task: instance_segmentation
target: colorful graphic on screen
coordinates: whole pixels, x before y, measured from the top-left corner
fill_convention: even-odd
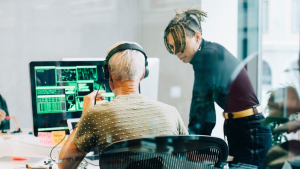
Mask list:
[[[96,89],[104,90],[106,88],[101,84],[95,82],[98,80],[97,70],[97,66],[74,66],[70,67],[66,66],[65,67],[45,66],[35,66],[36,82],[37,114],[50,113],[75,112],[82,110],[83,106],[83,97]],[[111,101],[114,97],[114,93],[107,93],[106,101]]]
[[[105,90],[106,86],[102,82],[101,77],[99,80],[99,65],[97,66],[89,65],[85,66],[79,65],[81,66],[34,66],[34,73],[35,77],[34,81],[35,87],[36,108],[37,118],[40,119],[44,119],[44,123],[42,120],[39,120],[38,125],[38,131],[63,130],[68,129],[63,119],[73,118],[77,118],[81,116],[81,112],[83,108],[83,100],[84,96],[90,93],[95,90]],[[115,95],[110,92],[105,93],[105,100],[110,101],[114,99]]]

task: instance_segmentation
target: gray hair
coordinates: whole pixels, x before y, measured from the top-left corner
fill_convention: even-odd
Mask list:
[[[145,67],[145,59],[144,55],[140,52],[135,50],[126,50],[118,52],[111,57],[108,64],[109,68],[111,71],[111,75],[118,81],[122,82],[130,80],[138,80],[143,76]],[[141,47],[139,44],[132,42],[120,42],[112,46],[108,52],[115,47],[121,44],[126,43],[130,43],[135,44]]]

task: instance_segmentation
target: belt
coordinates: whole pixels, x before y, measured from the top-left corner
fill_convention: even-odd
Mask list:
[[[241,118],[249,116],[263,112],[262,111],[261,106],[257,105],[259,106],[255,106],[251,108],[241,111],[237,112],[230,112],[232,113],[225,112],[224,111],[223,116],[225,119],[229,119],[229,116],[232,116],[233,119],[237,118]]]

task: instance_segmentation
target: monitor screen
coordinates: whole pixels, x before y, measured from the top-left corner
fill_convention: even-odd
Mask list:
[[[34,134],[36,137],[38,132],[46,132],[60,130],[66,130],[69,134],[67,122],[67,119],[74,118],[80,118],[82,113],[83,105],[83,97],[95,90],[102,90],[106,89],[105,100],[110,101],[115,97],[110,88],[109,87],[109,82],[103,79],[101,71],[102,69],[103,61],[43,61],[39,62],[30,62],[30,72],[33,118]]]

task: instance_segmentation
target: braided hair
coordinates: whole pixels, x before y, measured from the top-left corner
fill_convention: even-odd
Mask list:
[[[186,45],[186,41],[187,31],[189,31],[193,33],[193,34],[200,31],[201,35],[202,33],[201,22],[204,21],[204,17],[207,17],[207,14],[201,10],[197,9],[189,9],[186,11],[180,11],[177,9],[174,11],[176,12],[176,16],[170,21],[164,33],[164,42],[167,49],[171,54],[176,54],[180,51],[182,53],[184,52]],[[168,43],[168,41],[167,37],[170,32],[172,36],[173,36],[175,45],[175,52],[173,49]],[[196,27],[196,29],[199,28],[198,31],[191,27],[191,23],[192,24],[195,23]],[[195,20],[191,15],[195,16],[197,18],[198,22],[198,24]]]

